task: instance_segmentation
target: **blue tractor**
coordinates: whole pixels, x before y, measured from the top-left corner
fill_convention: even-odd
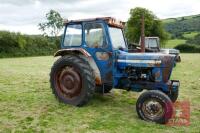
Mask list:
[[[139,97],[136,104],[136,109],[139,117],[144,120],[159,123],[165,123],[172,117],[173,109],[173,102],[175,102],[178,96],[179,80],[170,80],[170,76],[175,62],[175,55],[156,53],[148,53],[134,52],[128,49],[127,43],[123,33],[124,23],[116,20],[110,17],[102,17],[104,18],[99,18],[76,20],[66,21],[64,33],[61,45],[61,49],[56,52],[54,56],[61,56],[54,64],[51,69],[50,78],[51,87],[57,99],[62,102],[76,106],[81,106],[87,103],[91,98],[95,92],[108,93],[113,88],[124,89],[128,91],[133,91],[140,92],[145,90]]]

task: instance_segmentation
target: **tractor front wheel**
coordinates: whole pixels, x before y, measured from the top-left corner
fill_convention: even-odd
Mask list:
[[[52,90],[57,99],[62,102],[76,106],[80,106],[86,104],[92,96],[94,93],[95,86],[95,82],[94,80],[95,78],[92,70],[88,62],[76,56],[70,55],[72,56],[64,56],[57,60],[54,64],[51,70],[50,77],[50,81]]]
[[[168,96],[162,92],[157,90],[149,90],[151,91],[147,91],[141,94],[137,101],[136,106],[137,113],[140,118],[144,120],[158,123],[162,124],[167,123],[170,118],[172,117],[173,109],[172,102]]]

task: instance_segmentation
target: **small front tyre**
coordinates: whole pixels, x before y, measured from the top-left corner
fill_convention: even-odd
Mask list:
[[[172,102],[168,96],[162,92],[157,90],[150,90],[145,92],[140,95],[137,101],[136,106],[137,113],[140,118],[144,120],[158,123],[163,124],[167,123],[170,118],[171,118],[173,113],[173,109]]]

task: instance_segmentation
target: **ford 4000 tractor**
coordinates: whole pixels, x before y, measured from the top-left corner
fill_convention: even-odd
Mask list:
[[[61,45],[61,49],[56,52],[54,56],[61,56],[54,64],[51,69],[50,78],[51,87],[57,99],[62,102],[76,106],[81,106],[87,103],[92,97],[95,91],[104,93],[108,93],[113,88],[124,89],[130,91],[140,92],[145,90],[139,97],[136,104],[136,109],[139,117],[144,120],[159,123],[165,123],[172,117],[173,109],[173,102],[175,102],[178,96],[179,80],[170,80],[170,76],[175,62],[175,55],[156,53],[129,52],[125,38],[123,33],[124,23],[116,20],[110,17],[101,17],[103,18],[98,18],[66,21],[64,33]]]

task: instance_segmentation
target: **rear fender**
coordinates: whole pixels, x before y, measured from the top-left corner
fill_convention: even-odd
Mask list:
[[[69,54],[74,54],[78,55],[81,54],[87,57],[90,57],[91,56],[85,49],[81,48],[72,48],[68,49],[62,49],[57,51],[54,55],[54,57],[59,56],[63,56]]]
[[[62,49],[57,51],[54,55],[54,57],[61,56],[69,55],[71,54],[79,56],[85,60],[88,61],[88,62],[92,68],[93,70],[94,75],[95,73],[95,79],[96,85],[101,85],[102,83],[101,76],[99,68],[98,68],[96,63],[92,57],[85,49],[81,48],[71,48],[69,49]]]

